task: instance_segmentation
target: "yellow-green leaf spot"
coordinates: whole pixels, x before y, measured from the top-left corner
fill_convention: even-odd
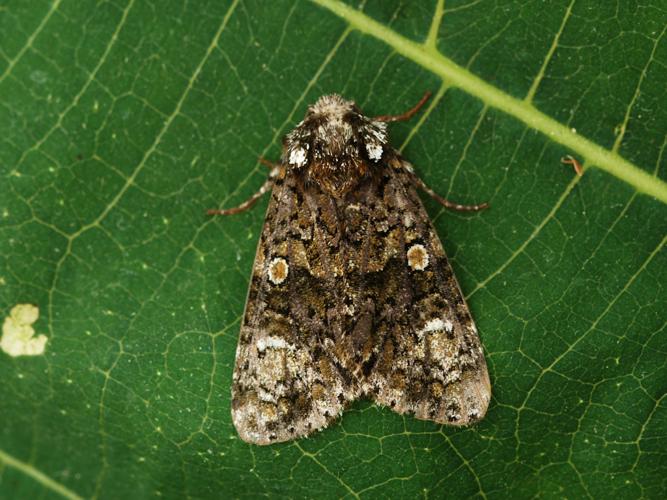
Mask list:
[[[48,338],[42,334],[35,337],[35,332],[32,325],[38,319],[39,313],[39,308],[31,304],[19,304],[12,308],[9,316],[5,318],[2,330],[2,337],[0,340],[0,348],[6,353],[13,357],[25,355],[39,355],[43,353]]]

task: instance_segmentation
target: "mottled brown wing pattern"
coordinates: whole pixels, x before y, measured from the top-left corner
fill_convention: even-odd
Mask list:
[[[471,424],[484,416],[490,400],[490,385],[486,364],[475,326],[435,231],[416,192],[417,186],[449,209],[477,212],[487,204],[464,206],[445,200],[414,176],[412,169],[388,143],[386,122],[408,119],[425,103],[428,93],[418,105],[402,115],[364,116],[356,104],[337,95],[324,96],[308,108],[303,120],[284,138],[281,165],[272,166],[270,177],[256,194],[238,207],[208,212],[227,215],[245,210],[269,189],[273,191],[256,256],[236,357],[232,391],[232,418],[242,440],[264,445],[304,436],[322,428],[335,419],[350,402],[363,395],[400,413],[414,414],[418,418],[457,425]]]
[[[247,303],[237,349],[232,390],[232,419],[242,439],[255,444],[268,444],[300,437],[322,428],[339,415],[346,403],[359,395],[359,384],[344,375],[333,356],[332,336],[345,330],[340,317],[328,313],[340,306],[340,277],[330,272],[343,256],[331,251],[339,242],[340,222],[333,213],[322,213],[321,205],[327,206],[326,200],[318,200],[291,175],[275,182],[254,264]],[[325,324],[321,318],[329,318]]]
[[[415,190],[409,165],[402,163],[398,169],[386,168],[382,195],[387,213],[392,214],[386,223],[382,220],[370,224],[381,232],[388,225],[394,236],[378,238],[387,244],[378,254],[386,256],[381,270],[367,278],[376,283],[375,296],[382,309],[377,310],[375,328],[379,343],[377,361],[364,381],[363,390],[378,403],[387,406],[400,413],[414,414],[417,418],[455,425],[470,424],[482,418],[486,412],[490,398],[490,383],[485,360],[475,325],[434,228]]]
[[[364,394],[400,413],[411,413],[419,418],[457,425],[469,424],[484,416],[490,397],[490,385],[485,361],[475,326],[437,235],[415,190],[410,166],[397,158],[392,166],[386,166],[378,177],[362,184],[353,194],[354,198],[341,201],[339,208],[345,230],[343,248],[348,250],[345,262],[346,301],[352,320],[338,343],[342,364],[358,377]]]

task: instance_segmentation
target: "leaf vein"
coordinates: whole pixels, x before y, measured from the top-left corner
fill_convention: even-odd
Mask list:
[[[52,491],[69,500],[82,500],[82,497],[77,494],[60,483],[54,480],[30,464],[22,461],[1,450],[0,451],[0,463],[4,462],[7,466],[15,469],[30,477],[42,485],[47,489]]]
[[[44,135],[31,146],[23,151],[16,164],[16,170],[20,167],[28,154],[39,149],[49,138],[62,125],[64,117],[78,104],[81,98],[92,82],[96,81],[96,75],[106,60],[108,55],[118,39],[118,36],[126,21],[129,13],[134,4],[134,0],[130,0],[125,8],[119,21],[97,64],[89,74],[86,81],[67,107],[66,107],[59,113],[55,123],[48,129]]]
[[[646,64],[642,70],[640,75],[632,98],[627,108],[623,123],[620,128],[618,135],[612,148],[613,153],[619,150],[626,132],[628,122],[629,122],[631,113],[638,98],[641,92],[640,91],[642,84],[647,74],[647,69],[654,60],[655,62],[655,54],[660,41],[664,36],[667,31],[667,25],[665,25],[662,31],[655,41],[651,53],[648,58]]]
[[[640,274],[646,269],[648,265],[659,252],[667,242],[667,237],[666,235],[648,256],[634,274],[628,280],[622,288],[614,297],[605,308],[592,323],[588,329],[584,332],[566,349],[551,362],[547,367],[543,369],[535,382],[527,392],[520,408],[518,408],[519,413],[523,410],[527,408],[527,403],[535,389],[537,388],[544,375],[549,372],[554,372],[554,368],[569,352],[576,352],[575,348],[596,328],[599,323],[609,312],[620,298],[629,288]]]
[[[424,45],[428,47],[436,48],[437,38],[438,33],[441,25],[445,9],[445,0],[438,0],[436,5],[435,10],[430,28],[426,39]]]
[[[564,15],[559,29],[555,35],[552,44],[545,57],[543,63],[530,88],[524,100],[526,103],[532,103],[534,97],[544,76],[546,70],[558,46],[561,37],[571,13],[576,0],[571,0],[571,2],[567,8]]]
[[[55,0],[52,4],[50,9],[37,27],[28,38],[25,45],[21,48],[14,58],[9,60],[9,63],[2,75],[0,75],[0,83],[2,83],[6,77],[10,74],[14,67],[20,60],[28,49],[32,47],[34,41],[43,30],[52,16],[57,10],[62,0]],[[50,59],[46,58],[47,62]]]
[[[640,191],[667,203],[667,183],[653,176],[619,155],[580,135],[563,124],[543,113],[530,104],[511,96],[460,66],[436,50],[424,46],[403,36],[359,11],[337,0],[310,0],[316,4],[327,9],[337,16],[342,18],[353,28],[364,34],[369,35],[389,45],[400,54],[481,100],[486,104],[498,109],[546,135],[553,141],[559,143],[580,155],[593,165],[627,183]]]

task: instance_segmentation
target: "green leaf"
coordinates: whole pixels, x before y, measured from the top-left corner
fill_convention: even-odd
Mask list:
[[[638,2],[467,0],[337,2],[333,0],[189,2],[7,0],[0,8],[0,301],[4,317],[16,304],[35,303],[41,314],[33,329],[48,338],[43,355],[13,357],[0,351],[0,498],[282,497],[578,497],[662,498],[667,490],[666,223],[667,10],[661,0]],[[256,190],[267,175],[258,157],[279,158],[281,138],[320,94],[337,92],[354,99],[370,115],[403,112],[427,90],[436,92],[426,110],[410,122],[391,125],[393,139],[430,187],[462,203],[489,201],[492,209],[472,216],[452,213],[425,199],[474,315],[487,353],[494,395],[487,417],[473,428],[456,429],[401,416],[363,401],[355,404],[337,424],[309,439],[259,448],[240,442],[231,423],[229,390],[239,325],[266,199],[251,211],[232,217],[208,218],[204,209],[239,204]],[[571,154],[585,165],[581,178],[559,160]]]

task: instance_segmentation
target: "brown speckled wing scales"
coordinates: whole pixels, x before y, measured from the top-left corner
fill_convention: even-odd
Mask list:
[[[408,169],[387,170],[383,197],[390,219],[387,224],[395,234],[382,240],[387,243],[382,250],[385,255],[391,255],[376,276],[368,278],[377,284],[376,292],[377,302],[375,330],[378,338],[378,359],[364,382],[363,390],[379,404],[387,406],[400,413],[414,414],[418,418],[454,425],[466,425],[481,419],[486,412],[490,398],[490,383],[485,360],[475,325],[435,230],[413,186],[412,175]],[[379,220],[373,226],[382,228],[385,224]]]
[[[243,440],[262,445],[301,437],[322,428],[339,415],[348,403],[364,395],[398,412],[414,414],[418,418],[456,425],[469,424],[483,417],[490,399],[490,386],[485,360],[474,324],[437,235],[415,190],[411,169],[396,156],[394,162],[365,179],[342,198],[336,198],[292,174],[276,179],[256,257],[234,370],[232,414],[234,423]]]
[[[339,221],[316,206],[319,202],[290,175],[275,182],[254,264],[244,318],[237,349],[232,390],[232,415],[234,424],[243,440],[257,444],[267,444],[284,441],[303,436],[324,427],[341,413],[345,405],[359,395],[359,385],[347,377],[328,350],[332,348],[331,332],[343,330],[334,314],[325,321],[330,310],[338,308],[338,276],[330,271],[338,242]]]

